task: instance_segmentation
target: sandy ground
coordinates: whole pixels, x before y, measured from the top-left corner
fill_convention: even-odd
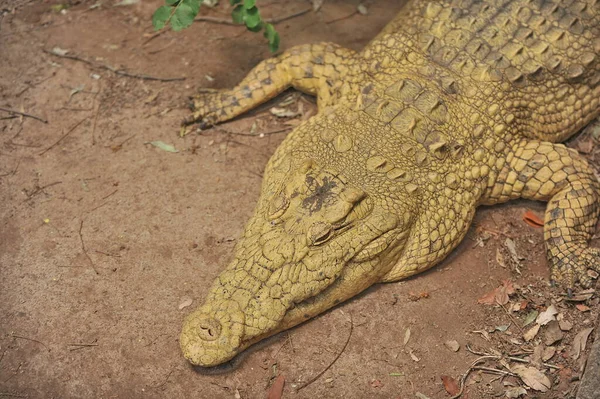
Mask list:
[[[277,336],[246,353],[235,371],[220,375],[202,375],[190,368],[179,352],[178,337],[183,317],[203,299],[213,279],[227,262],[235,242],[258,197],[262,169],[285,133],[247,136],[255,123],[257,133],[280,131],[289,121],[275,118],[268,110],[290,93],[221,128],[179,137],[179,122],[187,115],[186,102],[198,87],[230,87],[240,80],[252,66],[270,55],[262,38],[238,27],[199,22],[181,33],[168,32],[154,37],[149,18],[160,1],[145,1],[129,6],[115,6],[116,1],[75,1],[65,13],[52,11],[50,1],[0,1],[0,106],[36,115],[49,123],[0,111],[0,397],[63,398],[263,398],[276,375],[285,376],[284,398],[448,398],[441,376],[459,379],[479,356],[471,352],[491,351],[530,360],[533,348],[555,347],[557,353],[546,362],[558,368],[537,365],[553,384],[546,394],[528,390],[529,398],[567,398],[575,389],[587,354],[586,350],[575,360],[572,354],[577,334],[593,325],[598,313],[597,296],[578,303],[565,301],[560,291],[549,287],[541,230],[522,222],[526,210],[543,216],[544,204],[522,201],[480,210],[465,242],[440,266],[406,282],[375,286],[362,295],[297,328]],[[318,13],[311,12],[279,24],[283,49],[302,42],[333,41],[356,50],[365,45],[402,6],[394,0],[371,1],[368,16],[354,14],[358,1],[327,1]],[[493,359],[480,365],[505,371],[502,375],[474,369],[468,379],[464,399],[503,397],[505,389],[523,384]],[[528,344],[521,337],[531,326],[521,327],[530,312],[546,310],[552,303],[573,327],[555,344],[546,344],[547,326]],[[478,300],[509,278],[518,288],[504,307],[479,304]],[[263,16],[282,16],[311,6],[300,0],[265,2]],[[590,131],[568,144],[584,151],[592,161],[600,159]],[[101,66],[124,68],[131,74],[187,78],[170,82],[145,80],[116,74]],[[314,113],[314,101],[305,96],[288,107]],[[513,238],[522,266],[512,263],[504,242]],[[45,52],[57,47],[91,63],[57,57]],[[203,14],[228,19],[228,1]],[[161,140],[179,150],[171,154],[147,143]],[[444,344],[451,339],[460,343],[457,353]],[[327,367],[327,371],[308,386],[297,390]]]

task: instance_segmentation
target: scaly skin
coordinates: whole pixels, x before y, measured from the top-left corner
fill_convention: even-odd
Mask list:
[[[460,0],[434,1],[414,0],[360,54],[328,43],[294,47],[278,57],[260,63],[238,87],[197,97],[192,121],[212,125],[230,119],[269,99],[290,86],[318,96],[319,113],[289,134],[268,163],[258,205],[237,245],[233,261],[216,280],[204,304],[186,318],[180,342],[185,356],[192,364],[208,367],[221,364],[257,341],[298,324],[355,295],[375,283],[397,281],[430,268],[444,258],[463,239],[478,205],[501,203],[517,197],[548,201],[544,234],[552,278],[567,287],[592,284],[586,269],[600,270],[600,250],[588,246],[600,213],[600,186],[588,164],[575,151],[556,143],[569,137],[600,114],[600,2],[596,0],[494,0],[480,1]]]

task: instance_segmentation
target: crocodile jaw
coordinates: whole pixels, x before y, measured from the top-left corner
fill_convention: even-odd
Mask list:
[[[310,162],[296,168],[279,184],[270,184],[277,173],[267,173],[262,194],[256,209],[236,247],[234,259],[215,281],[204,304],[186,318],[179,342],[184,355],[193,365],[211,367],[224,363],[249,346],[272,335],[301,323],[354,296],[378,281],[391,269],[403,249],[408,232],[406,220],[389,211],[363,191],[353,186],[337,174],[317,167]]]

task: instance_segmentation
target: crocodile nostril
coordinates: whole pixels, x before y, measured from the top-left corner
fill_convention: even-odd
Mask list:
[[[221,325],[219,321],[213,318],[205,318],[198,321],[198,325],[197,332],[199,337],[203,340],[210,341],[214,341],[220,336],[221,332]]]

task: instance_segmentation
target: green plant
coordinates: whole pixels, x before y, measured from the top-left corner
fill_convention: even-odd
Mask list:
[[[153,15],[152,22],[155,29],[159,30],[164,28],[170,24],[171,28],[175,31],[179,31],[190,26],[199,12],[202,0],[165,0],[165,5],[158,8]],[[278,50],[280,38],[273,25],[262,20],[258,7],[256,5],[256,0],[229,0],[230,4],[234,7],[231,14],[233,22],[241,25],[245,25],[247,29],[253,32],[257,32],[264,30],[264,36],[268,41],[270,50],[274,52]]]

